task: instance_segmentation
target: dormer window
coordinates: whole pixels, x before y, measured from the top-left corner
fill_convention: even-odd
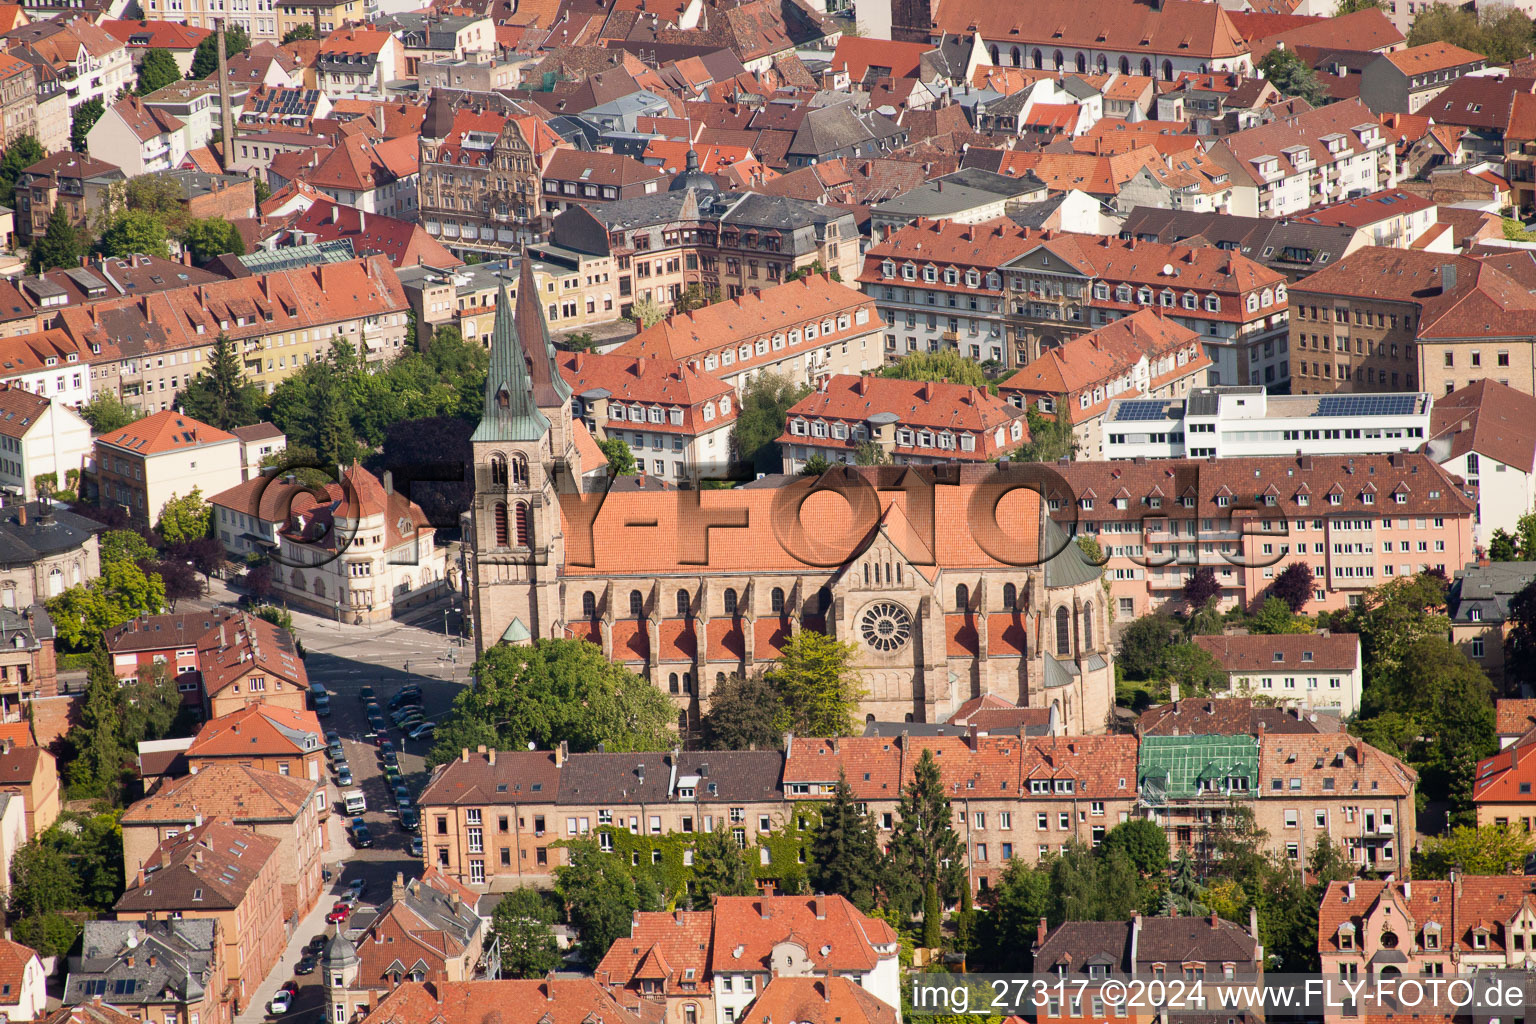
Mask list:
[[[1338,945],[1341,950],[1353,950],[1355,947],[1355,928],[1352,923],[1346,922],[1339,926],[1337,937]]]
[[[1472,944],[1475,949],[1482,950],[1488,947],[1489,932],[1483,928],[1478,928],[1473,931],[1472,938]]]

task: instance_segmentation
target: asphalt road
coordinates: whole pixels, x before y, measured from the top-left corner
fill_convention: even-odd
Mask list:
[[[236,1019],[236,1024],[257,1024],[278,1019],[268,1014],[269,1001],[283,982],[293,979],[298,985],[298,997],[282,1020],[288,1024],[313,1024],[326,1020],[321,971],[300,977],[292,973],[302,951],[316,934],[335,934],[323,918],[353,877],[362,877],[367,884],[359,917],[388,899],[395,876],[419,877],[423,862],[409,855],[410,834],[399,828],[392,788],[387,785],[375,741],[364,738],[367,727],[360,690],[370,684],[381,705],[407,684],[421,685],[426,718],[439,722],[468,680],[468,663],[473,657],[472,645],[458,646],[443,630],[443,603],[417,611],[407,621],[370,627],[341,625],[318,617],[294,613],[295,632],[307,651],[305,665],[310,681],[322,683],[331,695],[332,714],[320,720],[325,731],[338,733],[355,780],[352,788],[362,789],[369,809],[363,815],[376,843],[370,850],[353,848],[333,771],[328,778],[333,809],[330,825],[331,847],[324,856],[332,876],[323,899],[296,930],[281,961],[256,992],[247,1011]],[[386,736],[397,748],[403,780],[415,797],[426,782],[425,757],[432,741],[409,741],[391,723]],[[457,617],[450,612],[449,629],[457,628]]]

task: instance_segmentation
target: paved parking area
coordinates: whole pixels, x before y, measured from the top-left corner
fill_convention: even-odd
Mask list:
[[[399,828],[391,786],[387,786],[375,741],[365,738],[367,723],[359,693],[364,685],[371,685],[381,705],[407,684],[421,685],[425,717],[439,722],[468,680],[468,662],[473,659],[473,645],[458,646],[443,630],[443,605],[425,607],[406,621],[372,627],[348,626],[295,612],[295,632],[307,651],[305,666],[311,682],[322,682],[331,695],[332,714],[320,720],[325,730],[339,734],[357,789],[362,789],[369,809],[363,814],[376,843],[371,849],[354,849],[346,829],[349,819],[340,804],[334,772],[328,776],[333,811],[330,821],[331,846],[324,859],[332,875],[325,896],[291,937],[283,958],[235,1024],[260,1024],[274,1019],[266,1011],[280,984],[291,979],[299,984],[298,996],[283,1022],[311,1024],[325,1020],[321,972],[295,978],[293,968],[314,935],[335,933],[323,918],[354,876],[367,882],[360,914],[387,900],[397,873],[409,878],[420,876],[423,862],[408,855],[410,834]],[[417,795],[426,781],[425,758],[432,741],[409,741],[391,723],[387,735],[397,748],[403,781]]]

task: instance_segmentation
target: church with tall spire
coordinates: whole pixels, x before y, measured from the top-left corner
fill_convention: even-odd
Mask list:
[[[863,692],[859,711],[871,720],[942,722],[968,701],[990,694],[1035,712],[1020,719],[1081,735],[1106,731],[1115,688],[1107,601],[1099,572],[1044,511],[1040,493],[996,478],[1000,467],[840,467],[823,478],[770,477],[722,490],[681,487],[645,474],[587,481],[579,402],[560,372],[529,264],[524,260],[514,296],[506,279],[499,291],[482,419],[472,436],[474,500],[463,520],[468,596],[478,649],[550,638],[586,639],[672,697],[683,735],[693,732],[714,691],[732,677],[770,666],[793,635],[812,629],[853,644]]]

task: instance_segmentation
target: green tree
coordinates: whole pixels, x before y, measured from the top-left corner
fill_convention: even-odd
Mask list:
[[[531,742],[541,749],[551,749],[566,741],[572,751],[592,751],[601,743],[610,751],[669,750],[677,740],[671,731],[675,715],[670,701],[645,679],[603,657],[601,649],[583,640],[541,638],[526,646],[499,645],[488,648],[472,667],[477,684],[456,696],[453,712],[438,731],[438,742],[429,759],[433,765],[454,759],[462,747],[488,743],[504,750],[521,749]]]
[[[955,349],[943,349],[935,352],[913,351],[880,371],[884,377],[915,381],[942,381],[973,386],[984,389],[988,388],[989,383],[979,362],[963,356]]]
[[[1284,96],[1301,98],[1314,107],[1323,106],[1328,100],[1327,92],[1314,70],[1292,50],[1287,48],[1277,48],[1272,50],[1260,60],[1258,68],[1263,74]]]
[[[1536,512],[1529,512],[1517,518],[1515,535],[1518,548],[1523,557],[1536,557]]]
[[[167,50],[155,47],[146,51],[138,70],[139,83],[136,90],[142,97],[181,80],[182,74],[174,58]]]
[[[845,774],[841,770],[832,800],[822,807],[820,823],[812,840],[812,863],[809,869],[809,880],[813,889],[821,893],[842,895],[866,914],[873,909],[880,881],[879,870],[881,855],[874,824],[868,815],[859,811]]]
[[[1153,612],[1133,620],[1122,629],[1118,646],[1117,665],[1127,677],[1142,680],[1160,677],[1164,658],[1178,630],[1177,625],[1167,616]]]
[[[0,160],[0,205],[14,208],[15,204],[14,191],[21,174],[25,169],[43,160],[46,154],[34,136],[22,135],[13,141]]]
[[[161,175],[142,175],[128,180],[122,187],[122,205],[130,210],[154,215],[165,225],[172,236],[179,236],[188,222],[189,216],[187,210],[185,189],[178,180]]]
[[[158,613],[165,603],[164,585],[158,576],[144,570],[141,565],[153,557],[153,552],[137,533],[113,529],[100,537],[100,574],[82,586],[72,587],[46,602],[58,638],[66,648],[78,651],[90,648],[100,637],[102,631],[139,615]]]
[[[1166,682],[1178,684],[1182,696],[1206,695],[1226,691],[1228,684],[1228,674],[1210,652],[1197,644],[1187,642],[1171,645],[1164,655],[1162,673]]]
[[[172,495],[162,507],[156,529],[166,544],[174,545],[189,542],[207,536],[212,522],[212,509],[204,499],[199,488],[195,488],[185,496]]]
[[[772,372],[762,372],[746,384],[739,397],[738,416],[733,432],[733,445],[737,459],[769,472],[782,472],[782,460],[775,440],[783,433],[788,409],[811,392],[807,385],[793,383],[788,377]]]
[[[608,461],[609,473],[611,477],[637,474],[637,464],[629,445],[621,436],[614,436],[597,441],[597,445],[603,452]]]
[[[500,956],[503,977],[518,979],[542,979],[561,966],[561,956],[552,926],[554,917],[548,904],[538,890],[524,887],[507,893],[493,911],[491,927],[500,941]]]
[[[634,878],[616,857],[602,852],[593,840],[569,841],[569,863],[556,868],[555,890],[568,909],[569,922],[578,934],[578,951],[589,970],[595,968],[614,941],[629,934],[632,914],[641,907]]]
[[[199,43],[190,66],[188,78],[195,80],[205,79],[216,73],[218,66],[218,38],[216,32],[207,36]],[[227,57],[231,58],[248,50],[251,44],[247,31],[236,24],[226,24],[225,33],[225,49]]]
[[[687,313],[717,303],[721,301],[721,294],[718,288],[706,290],[701,283],[693,283],[686,286],[685,290],[677,299],[674,304],[674,308],[677,313]]]
[[[69,860],[55,844],[39,837],[24,844],[14,852],[10,868],[9,910],[13,916],[36,917],[77,908],[81,902],[79,880]]]
[[[782,644],[778,660],[769,672],[772,684],[781,698],[781,728],[799,735],[824,737],[853,735],[854,717],[862,692],[858,687],[858,674],[853,662],[858,650],[854,644],[836,640],[814,630],[801,629]]]
[[[1316,582],[1311,568],[1306,562],[1293,562],[1277,575],[1270,589],[1272,595],[1284,601],[1292,613],[1299,613],[1312,598]]]
[[[87,153],[87,135],[103,115],[105,110],[104,104],[101,98],[92,98],[79,105],[73,112],[71,126],[71,148],[78,153]]]
[[[1191,610],[1204,608],[1208,603],[1219,596],[1222,588],[1213,568],[1208,565],[1198,569],[1187,578],[1183,590],[1184,599]]]
[[[1491,685],[1482,670],[1442,634],[1421,637],[1404,650],[1401,661],[1391,673],[1374,675],[1366,684],[1355,731],[1369,743],[1404,759],[1419,772],[1419,801],[1443,801],[1449,807],[1452,825],[1470,821],[1472,784],[1477,762],[1498,750]]]
[[[180,239],[189,252],[194,263],[200,266],[221,255],[230,254],[237,256],[247,255],[244,240],[237,228],[223,217],[214,216],[188,222],[180,234]]]
[[[930,880],[923,885],[922,931],[924,948],[938,949],[942,942],[942,905],[937,882]]]
[[[714,896],[751,896],[756,890],[752,869],[747,860],[746,853],[723,821],[713,831],[699,834],[694,844],[694,883],[693,905],[697,910],[712,907]]]
[[[1012,458],[1016,461],[1027,462],[1053,462],[1064,458],[1071,459],[1074,455],[1077,443],[1070,417],[1066,395],[1056,397],[1054,404],[1055,414],[1046,414],[1032,402],[1025,407],[1026,422],[1030,439],[1013,452]]]
[[[1163,895],[1161,912],[1165,915],[1177,914],[1187,917],[1203,916],[1208,911],[1203,902],[1205,888],[1200,882],[1195,864],[1187,849],[1181,849],[1174,860],[1167,887]]]
[[[71,728],[65,739],[74,754],[67,762],[66,775],[71,786],[78,792],[96,795],[113,792],[120,783],[126,754],[122,738],[120,685],[113,670],[111,660],[103,648],[97,648],[91,658],[78,724]]]
[[[1377,678],[1395,676],[1402,664],[1406,651],[1420,640],[1428,637],[1449,635],[1450,621],[1442,612],[1445,603],[1446,587],[1444,581],[1430,574],[1422,573],[1412,577],[1402,577],[1363,592],[1359,603],[1343,617],[1335,616],[1334,623],[1337,628],[1360,635],[1364,674],[1367,687]]]
[[[1505,63],[1529,54],[1531,47],[1532,21],[1517,9],[1503,4],[1490,4],[1473,11],[1440,2],[1421,10],[1412,23],[1408,37],[1410,47],[1436,42],[1446,42],[1486,56],[1491,62]]]
[[[189,381],[177,397],[177,405],[189,416],[225,431],[259,422],[262,394],[259,386],[245,379],[241,362],[235,343],[226,333],[221,331],[209,353],[205,368]]]
[[[1340,0],[1335,12],[1335,17],[1370,9],[1387,10],[1385,0]]]
[[[833,282],[842,282],[839,269],[834,268],[829,273],[818,258],[807,266],[791,272],[784,277],[786,283],[797,281],[807,277],[827,274]]]
[[[102,390],[95,393],[89,401],[80,407],[79,413],[90,425],[93,433],[99,435],[113,432],[141,418],[142,414],[138,409],[125,405],[117,396],[115,392]]]
[[[34,274],[60,267],[77,267],[87,250],[87,242],[82,231],[73,224],[64,205],[60,204],[51,212],[44,236],[34,242],[31,252],[31,267]]]
[[[632,305],[629,317],[642,331],[647,329],[666,318],[667,311],[651,298],[639,298]]]
[[[1516,549],[1515,538],[1501,528],[1497,528],[1491,536],[1488,550],[1491,561],[1515,561],[1519,556]]]
[[[1080,842],[1072,841],[1066,852],[1050,861],[1051,897],[1048,918],[1053,926],[1064,921],[1090,921],[1125,920],[1144,902],[1143,882],[1125,849],[1116,848],[1097,853]]]
[[[831,467],[831,463],[823,456],[818,453],[811,456],[806,460],[801,469],[799,475],[806,476],[820,476],[826,473]]]
[[[281,41],[283,45],[300,40],[312,40],[316,38],[313,26],[307,22],[298,25],[284,34]]]
[[[884,450],[876,440],[866,440],[858,444],[855,455],[855,464],[862,466],[876,466],[888,464],[889,458]]]
[[[784,711],[779,692],[771,678],[761,671],[747,675],[733,674],[710,695],[708,710],[700,720],[701,735],[706,749],[725,750],[778,749],[782,736],[781,726]]]
[[[141,670],[135,682],[121,686],[119,690],[120,701],[121,739],[125,750],[137,749],[139,743],[167,738],[183,706],[177,685],[163,665],[157,664]]]
[[[54,913],[35,917],[17,918],[13,927],[14,940],[34,950],[42,957],[65,957],[72,948],[82,929],[70,918],[58,913]]]
[[[1280,597],[1271,595],[1263,602],[1260,607],[1248,620],[1247,625],[1250,633],[1271,635],[1312,632],[1312,625],[1308,620],[1293,613],[1290,604]]]
[[[1169,847],[1166,833],[1160,825],[1148,819],[1131,819],[1118,824],[1105,835],[1104,842],[1105,851],[1118,849],[1123,851],[1132,864],[1141,874],[1161,876],[1167,869],[1169,862]]]
[[[989,971],[1022,971],[1030,967],[1030,951],[1036,938],[1038,921],[1049,913],[1051,903],[1049,862],[1036,866],[1016,858],[1007,861],[1001,874],[991,888],[991,911],[981,917],[978,947],[983,955],[980,967]]]
[[[1523,870],[1527,859],[1536,849],[1536,837],[1522,828],[1491,824],[1478,827],[1465,825],[1453,828],[1447,835],[1431,837],[1425,841],[1424,852],[1414,865],[1414,878],[1446,878],[1452,869],[1468,876],[1480,876],[1518,874]]]
[[[897,819],[888,847],[892,874],[917,885],[917,891],[925,893],[931,885],[942,896],[954,896],[965,883],[962,870],[963,854],[959,838],[952,828],[953,815],[936,760],[931,750],[926,748],[914,767],[912,779],[902,791],[897,811]]]

